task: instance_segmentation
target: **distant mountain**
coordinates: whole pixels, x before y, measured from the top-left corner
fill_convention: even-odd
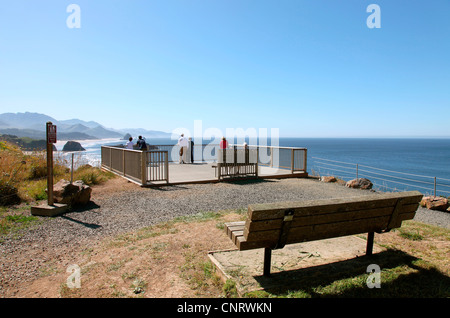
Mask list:
[[[86,130],[86,133],[97,137],[100,139],[107,138],[121,138],[123,137],[123,133],[121,133],[106,129],[101,126],[97,126],[97,127]]]
[[[26,113],[6,113],[0,114],[0,134],[11,134],[20,137],[28,137],[36,139],[45,139],[45,135],[46,123],[50,121],[57,126],[57,140],[77,140],[94,139],[117,138],[121,138],[128,133],[134,136],[142,135],[147,138],[170,138],[171,134],[166,132],[142,129],[138,128],[120,129],[114,129],[106,128],[100,124],[94,121],[84,121],[79,119],[59,120],[47,115],[38,113],[24,112]]]
[[[132,135],[133,136],[138,136],[140,135],[147,138],[171,138],[172,134],[170,133],[159,131],[152,130],[148,130],[141,128],[127,128],[125,129],[121,129],[120,131],[124,133],[128,133]]]
[[[56,122],[54,118],[46,115],[37,113],[26,112],[24,113],[6,113],[0,114],[0,122],[6,123],[8,128],[32,129],[35,130],[45,130],[45,123],[49,121]]]
[[[6,128],[0,128],[0,134],[10,135],[14,135],[18,137],[26,137],[34,139],[46,139],[46,135],[45,131],[41,131],[30,129]],[[71,132],[67,133],[61,132],[57,132],[57,140],[89,140],[98,139],[98,138],[79,132]]]
[[[95,128],[102,125],[94,121],[85,121],[77,119],[71,119],[69,120],[60,120],[59,123],[65,125],[71,126],[76,125],[81,125],[90,128]]]

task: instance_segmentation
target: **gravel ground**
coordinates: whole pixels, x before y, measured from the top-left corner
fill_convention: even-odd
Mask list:
[[[289,179],[242,183],[227,183],[184,185],[156,188],[141,188],[130,184],[120,178],[116,178],[117,185],[121,190],[105,195],[95,195],[95,187],[92,198],[92,203],[82,211],[75,211],[55,218],[42,218],[42,223],[35,227],[26,231],[19,237],[8,237],[0,243],[0,297],[20,296],[20,284],[28,282],[42,274],[43,268],[48,268],[50,263],[55,267],[69,265],[73,256],[87,248],[92,247],[103,238],[134,230],[172,219],[178,216],[195,214],[201,211],[217,211],[244,208],[253,203],[292,201],[371,195],[370,191],[347,188],[341,185],[321,182],[311,179]],[[419,208],[415,220],[450,229],[450,213],[433,211]]]

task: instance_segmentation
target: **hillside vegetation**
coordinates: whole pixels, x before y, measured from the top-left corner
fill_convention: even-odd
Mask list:
[[[13,144],[7,141],[0,141],[0,206],[10,205],[47,199],[46,186],[47,188],[47,170],[46,153],[43,151],[33,151],[26,155],[17,144]],[[81,180],[89,185],[99,184],[114,176],[112,173],[105,172],[98,168],[85,165],[79,167],[73,174],[74,180]],[[70,169],[65,166],[56,157],[53,169],[55,183],[62,179],[70,180],[71,174]]]

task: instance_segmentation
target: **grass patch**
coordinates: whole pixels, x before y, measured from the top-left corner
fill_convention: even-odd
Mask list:
[[[0,211],[0,242],[1,238],[9,234],[14,233],[18,234],[22,230],[27,229],[42,222],[42,221],[39,217],[29,215],[29,206],[26,205],[10,210],[4,207]],[[28,215],[24,214],[28,211]]]

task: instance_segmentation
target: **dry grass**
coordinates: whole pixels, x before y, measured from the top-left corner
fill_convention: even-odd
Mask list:
[[[205,298],[238,297],[233,280],[221,281],[207,255],[209,251],[231,249],[235,248],[223,231],[223,222],[242,220],[245,215],[240,211],[219,213],[203,213],[193,217],[178,219],[104,240],[94,248],[80,250],[78,264],[81,268],[81,288],[68,288],[66,282],[68,275],[64,269],[49,269],[45,275],[23,290],[21,296],[46,297],[93,298],[169,298],[176,297]],[[450,296],[450,265],[448,261],[450,250],[450,231],[416,222],[407,221],[401,229],[376,236],[375,243],[386,247],[387,251],[376,254],[371,258],[362,257],[316,267],[283,272],[290,284],[278,289],[269,289],[248,293],[245,297],[267,298],[364,297],[397,298],[395,297],[445,298]],[[378,264],[381,268],[381,288],[369,289],[366,284],[368,277],[366,271],[368,264]],[[405,234],[418,232],[421,237]]]
[[[0,140],[0,205],[7,205],[43,200],[47,198],[46,188],[47,184],[47,164],[45,152],[36,152],[24,153],[16,146]],[[113,177],[112,173],[102,171],[101,169],[87,165],[83,165],[74,171],[73,180],[81,180],[88,185],[93,185],[100,184]],[[54,184],[62,179],[70,180],[71,176],[70,170],[61,158],[56,158],[53,166]]]

